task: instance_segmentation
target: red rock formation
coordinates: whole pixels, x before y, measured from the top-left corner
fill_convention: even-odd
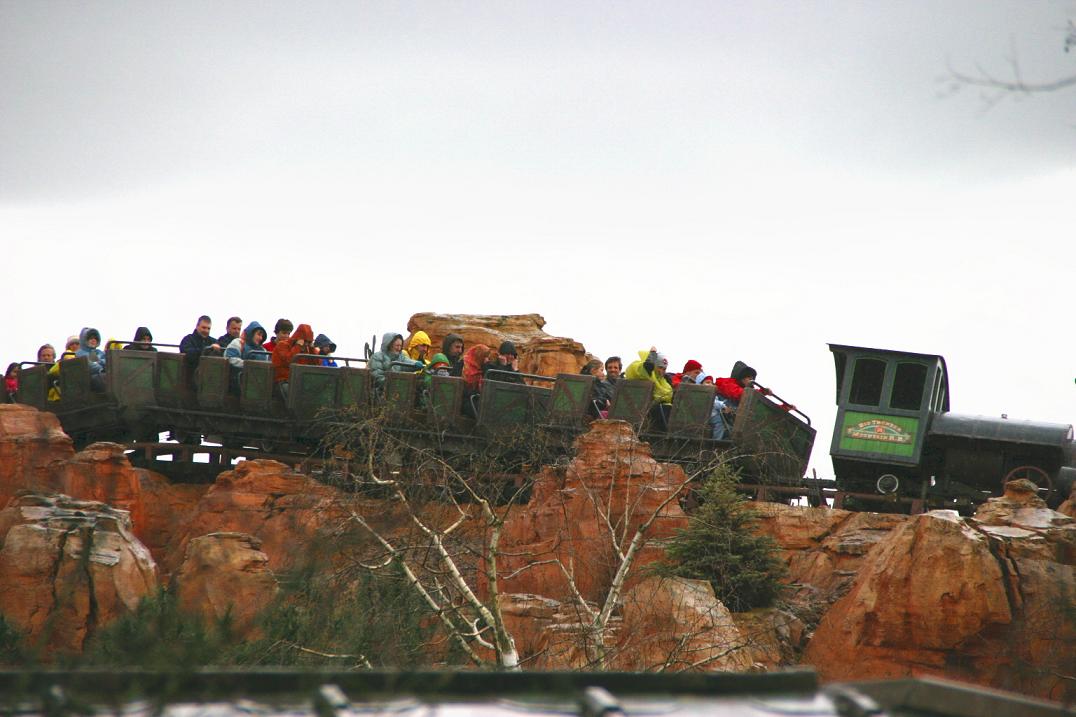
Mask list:
[[[229,616],[233,628],[241,636],[249,637],[258,613],[271,602],[278,592],[278,583],[268,565],[269,559],[260,549],[261,542],[252,536],[240,533],[212,533],[188,541],[185,558],[173,578],[178,604],[187,613],[201,615],[208,620],[214,621]]]
[[[1005,495],[981,505],[977,519],[962,520],[952,511],[937,511],[912,518],[884,539],[867,557],[850,592],[825,615],[809,645],[806,656],[825,679],[880,678],[927,674],[951,677],[1058,699],[1072,686],[1056,676],[1076,673],[1076,622],[1072,618],[1072,597],[1076,592],[1076,521],[1047,509],[1032,487],[1009,484]]]
[[[707,581],[678,578],[649,577],[635,584],[624,597],[622,620],[617,636],[618,640],[616,658],[612,664],[618,669],[642,671],[673,670],[718,670],[741,671],[751,669],[753,661],[749,643],[741,633],[730,611],[717,599],[711,586]]]
[[[638,440],[629,424],[621,421],[595,421],[588,432],[576,439],[576,455],[566,469],[545,468],[535,480],[532,497],[525,510],[515,510],[504,525],[500,544],[505,555],[500,559],[501,591],[538,594],[561,601],[571,599],[572,592],[560,566],[547,561],[555,560],[573,575],[576,587],[585,599],[596,602],[604,599],[618,564],[613,536],[625,551],[637,527],[652,515],[673,491],[677,491],[687,478],[679,466],[655,462],[647,444]],[[650,541],[638,557],[641,566],[661,556],[660,541],[688,523],[675,497],[662,510],[647,534]]]
[[[538,314],[516,315],[475,315],[420,313],[412,316],[406,327],[412,335],[419,330],[425,331],[432,339],[434,352],[439,351],[443,338],[450,333],[461,334],[467,347],[479,343],[496,348],[505,340],[513,341],[519,355],[519,370],[525,373],[553,376],[561,372],[578,373],[589,357],[581,343],[569,338],[553,337],[544,332],[545,319]]]
[[[60,491],[77,499],[98,501],[129,512],[134,533],[150,550],[156,561],[162,562],[168,543],[179,528],[188,522],[201,495],[209,488],[205,485],[187,484],[172,484],[167,478],[151,471],[131,466],[120,444],[102,442],[91,444],[57,467]]]
[[[196,505],[190,521],[168,548],[165,564],[170,570],[178,567],[186,554],[188,542],[205,534],[225,532],[249,534],[258,538],[273,570],[279,570],[302,562],[319,546],[325,533],[336,528],[341,515],[338,491],[294,470],[285,464],[270,460],[239,461],[234,470],[223,472]]]
[[[789,571],[787,580],[793,587],[798,599],[816,602],[817,608],[823,609],[847,591],[870,549],[896,528],[908,520],[908,516],[782,505],[775,503],[759,503],[755,506],[760,516],[759,531],[772,536],[783,550]]]
[[[56,464],[71,457],[74,453],[72,440],[63,433],[59,422],[55,415],[47,412],[40,412],[31,407],[14,404],[0,404],[0,509],[20,490],[56,490]]]
[[[97,502],[78,501],[62,495],[23,494],[12,500],[0,516],[0,613],[17,628],[25,632],[31,644],[40,644],[48,651],[80,652],[91,632],[137,606],[138,602],[156,588],[156,565],[146,548],[133,536],[128,513]]]

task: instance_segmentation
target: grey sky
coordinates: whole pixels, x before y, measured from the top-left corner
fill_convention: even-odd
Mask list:
[[[942,99],[946,64],[1004,74],[1013,51],[1028,81],[1076,72],[1076,54],[1062,52],[1066,20],[1076,15],[1074,2],[967,2],[445,3],[239,3],[0,2],[0,215],[9,320],[0,355],[13,361],[90,323],[122,338],[148,323],[160,340],[178,340],[199,314],[308,321],[354,355],[369,335],[397,328],[415,311],[545,314],[550,332],[576,337],[598,354],[630,353],[657,342],[676,364],[693,357],[719,375],[741,357],[821,424],[813,463],[825,474],[833,381],[826,341],[944,353],[954,374],[954,410],[1073,421],[1072,265],[1071,206],[1076,185],[1076,91],[1002,101],[987,112],[976,89]]]

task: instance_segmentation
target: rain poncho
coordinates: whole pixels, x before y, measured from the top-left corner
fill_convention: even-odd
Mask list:
[[[671,404],[673,395],[673,389],[669,382],[663,375],[659,375],[654,369],[654,361],[657,357],[654,353],[645,351],[638,351],[639,359],[628,366],[624,374],[625,378],[631,380],[649,380],[653,382],[653,399],[656,403]]]

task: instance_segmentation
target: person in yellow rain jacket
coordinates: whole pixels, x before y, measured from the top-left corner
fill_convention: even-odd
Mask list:
[[[430,363],[429,355],[432,343],[427,333],[423,331],[416,331],[410,339],[407,346],[407,354],[412,360],[419,361],[426,365]]]
[[[673,389],[665,375],[669,360],[662,354],[657,351],[655,347],[651,347],[650,351],[638,351],[639,360],[630,364],[624,374],[627,379],[649,380],[654,384],[652,393],[653,405],[650,412],[651,420],[651,425],[662,430],[667,429],[673,396]]]
[[[649,380],[653,382],[653,399],[656,404],[671,404],[673,396],[673,389],[665,375],[669,360],[662,354],[657,352],[656,348],[652,347],[649,352],[645,351],[638,351],[639,359],[629,365],[624,374],[625,378],[635,380]]]

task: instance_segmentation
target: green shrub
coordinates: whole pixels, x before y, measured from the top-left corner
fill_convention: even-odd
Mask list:
[[[732,611],[739,612],[758,607],[770,607],[780,597],[783,587],[781,581],[786,572],[777,544],[771,537],[755,532],[758,516],[750,501],[736,492],[737,475],[723,465],[709,475],[698,492],[702,503],[689,518],[689,525],[672,539],[666,550],[668,562],[659,570],[664,574],[710,581],[717,597]]]
[[[208,623],[200,617],[181,612],[172,593],[165,591],[144,599],[136,610],[107,625],[90,639],[82,656],[71,658],[74,665],[111,666],[138,666],[150,669],[182,670],[205,666],[276,665],[322,666],[344,668],[372,666],[413,667],[428,664],[433,630],[427,611],[397,573],[388,568],[384,574],[360,573],[358,578],[343,585],[328,572],[309,571],[288,577],[279,597],[265,609],[259,620],[259,637],[247,641],[235,634],[229,617]],[[5,649],[3,626],[0,622],[0,651]]]

